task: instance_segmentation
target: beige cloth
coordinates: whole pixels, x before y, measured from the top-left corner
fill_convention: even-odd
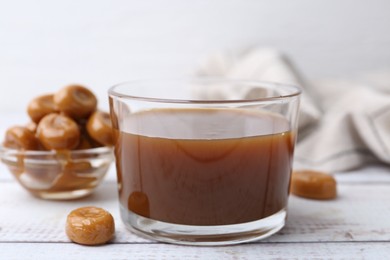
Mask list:
[[[362,76],[359,81],[326,80],[309,83],[303,79],[286,56],[276,50],[259,48],[240,54],[216,54],[208,59],[200,68],[197,75],[204,76],[221,76],[229,78],[259,80],[293,84],[297,84],[303,88],[300,113],[298,140],[295,153],[294,168],[308,168],[333,172],[350,170],[372,162],[382,162],[390,164],[390,71]],[[235,89],[228,93],[222,87],[202,91],[202,95],[209,98],[222,96],[248,98],[254,98],[257,92],[253,89]]]

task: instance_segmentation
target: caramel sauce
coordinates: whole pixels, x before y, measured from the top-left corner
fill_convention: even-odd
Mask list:
[[[128,115],[125,125],[119,125],[120,131],[117,135],[115,150],[120,202],[123,207],[139,215],[156,220],[171,223],[191,225],[221,225],[243,223],[258,220],[271,215],[286,207],[287,202],[295,137],[287,120],[275,114],[250,110],[228,109],[154,109]]]

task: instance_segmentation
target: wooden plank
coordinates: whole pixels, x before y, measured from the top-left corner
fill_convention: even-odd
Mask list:
[[[240,245],[225,247],[199,247],[181,246],[162,244],[113,244],[96,247],[90,247],[67,243],[62,244],[54,243],[50,244],[42,243],[24,243],[14,244],[0,243],[0,253],[1,259],[90,259],[98,260],[99,259],[373,259],[378,260],[390,258],[390,242],[372,242],[368,243],[364,242],[345,243],[269,243]]]
[[[390,241],[390,222],[388,218],[390,214],[390,185],[374,185],[344,184],[339,186],[339,199],[332,201],[320,201],[308,200],[292,196],[290,199],[287,225],[281,232],[265,240],[265,242],[309,242],[332,241]],[[64,227],[67,214],[73,209],[81,206],[92,205],[105,208],[112,213],[116,222],[116,236],[114,243],[145,242],[149,241],[139,237],[127,231],[120,219],[118,208],[116,183],[107,181],[100,186],[92,196],[84,199],[73,201],[47,201],[34,198],[26,192],[15,182],[0,182],[0,206],[1,210],[0,219],[0,242],[69,242],[64,232]]]
[[[390,215],[390,186],[386,184],[384,185],[377,185],[345,184],[338,186],[339,190],[339,194],[337,199],[333,201],[322,201],[310,200],[291,196],[289,207],[287,225],[280,233],[273,237],[268,240],[278,242],[282,241],[297,242],[303,241],[307,242],[312,241],[390,241],[390,221],[387,220]]]
[[[363,168],[357,169],[353,171],[336,173],[335,176],[339,184],[369,184],[388,183],[390,186],[390,165],[377,164],[375,165],[370,165]],[[13,181],[14,179],[12,175],[8,170],[4,164],[0,163],[0,182],[9,181]],[[112,164],[105,178],[105,181],[116,181],[116,175],[115,168],[114,164]],[[1,141],[1,135],[0,138]]]
[[[107,182],[98,187],[94,194],[86,198],[72,201],[51,201],[38,199],[32,196],[23,189],[17,183],[11,182],[0,183],[0,208],[2,208],[2,212],[8,212],[0,214],[0,242],[20,241],[41,242],[67,242],[69,241],[64,232],[66,217],[69,212],[74,209],[79,207],[91,205],[101,207],[111,212],[114,217],[116,224],[116,235],[118,241],[137,242],[148,241],[128,232],[120,220],[116,183],[112,182]]]

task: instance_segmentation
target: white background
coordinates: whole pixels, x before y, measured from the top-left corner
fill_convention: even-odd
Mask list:
[[[168,76],[179,76],[191,74],[208,55],[215,52],[230,50],[237,51],[253,46],[272,46],[286,52],[308,78],[345,77],[367,71],[390,67],[390,0],[274,0],[270,1],[230,0],[189,1],[179,0],[127,0],[108,0],[52,1],[48,0],[34,1],[0,0],[0,110],[1,114],[25,111],[28,100],[40,93],[52,92],[65,85],[74,82],[86,84],[98,94],[101,108],[107,109],[107,89],[112,85],[129,79]]]

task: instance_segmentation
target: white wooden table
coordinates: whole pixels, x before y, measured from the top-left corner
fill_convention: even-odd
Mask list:
[[[370,166],[353,172],[337,174],[339,197],[333,201],[320,201],[308,200],[292,196],[290,198],[287,224],[279,233],[263,241],[248,244],[220,247],[195,247],[170,245],[147,240],[139,237],[126,230],[120,219],[114,166],[112,167],[102,185],[97,188],[93,195],[83,199],[74,201],[45,201],[33,197],[21,188],[4,166],[0,164],[0,259],[146,259],[310,259],[390,259],[390,167],[382,166]],[[91,247],[78,245],[70,242],[64,231],[66,216],[72,209],[89,205],[103,207],[112,213],[116,222],[116,235],[112,243],[103,246]],[[2,135],[5,128],[15,121],[14,117],[9,116],[0,118]]]

